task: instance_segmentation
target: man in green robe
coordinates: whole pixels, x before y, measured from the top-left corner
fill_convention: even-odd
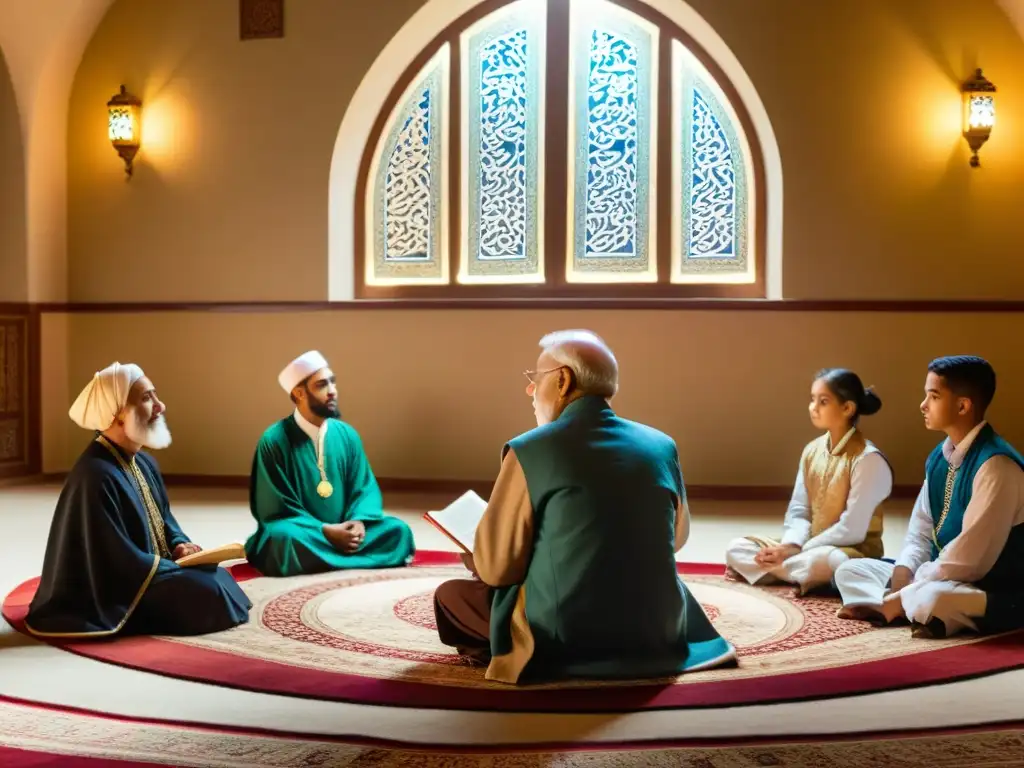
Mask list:
[[[617,391],[618,365],[606,343],[588,331],[567,331],[546,335],[536,369],[526,372],[538,427],[510,441],[504,448],[500,473],[476,532],[472,554],[463,558],[475,578],[447,581],[435,591],[435,614],[440,640],[471,660],[487,665],[486,679],[509,683],[555,678],[659,678],[736,662],[735,648],[720,636],[677,572],[675,556],[689,537],[689,516],[676,445],[665,433],[615,415],[609,401]]]
[[[266,576],[288,576],[342,569],[365,569],[404,566],[411,560],[414,550],[412,531],[403,520],[384,515],[381,494],[356,429],[340,419],[335,376],[320,352],[309,351],[292,362],[279,374],[279,383],[295,404],[294,413],[269,427],[261,437],[254,456],[250,480],[250,507],[258,528],[245,544],[248,560]]]

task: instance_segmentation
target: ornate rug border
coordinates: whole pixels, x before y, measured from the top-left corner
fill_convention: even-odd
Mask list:
[[[964,645],[858,664],[850,667],[676,686],[655,684],[603,688],[597,697],[593,688],[551,689],[479,689],[444,687],[418,682],[379,679],[303,668],[259,659],[248,659],[242,674],[236,664],[223,663],[231,654],[150,637],[130,637],[111,643],[88,642],[52,645],[85,658],[162,676],[257,693],[353,704],[447,711],[458,710],[544,714],[620,714],[641,711],[707,709],[815,701],[910,689],[975,679],[1024,668],[1023,633],[981,639]],[[23,632],[22,618],[35,580],[29,580],[10,593],[2,605],[3,616],[17,629]],[[459,564],[459,553],[424,550],[418,553],[412,567]],[[678,563],[680,574],[702,575],[721,573],[723,565],[700,563]],[[238,582],[261,575],[245,563],[230,568]],[[262,686],[246,682],[258,678]]]

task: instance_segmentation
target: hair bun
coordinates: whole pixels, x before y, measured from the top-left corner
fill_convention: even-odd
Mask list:
[[[858,405],[858,413],[865,416],[877,413],[882,408],[882,402],[880,398],[875,392],[872,386],[865,388],[863,397]]]

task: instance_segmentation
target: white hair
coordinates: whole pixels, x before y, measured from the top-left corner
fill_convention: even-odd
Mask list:
[[[609,399],[618,392],[618,365],[615,357],[608,345],[596,334],[588,330],[574,329],[552,332],[541,338],[539,345],[552,359],[572,370],[578,387],[583,394],[601,396]]]
[[[150,450],[161,450],[171,446],[172,438],[163,413],[151,424],[144,423],[142,418],[137,408],[129,408],[124,425],[125,434],[129,439]]]

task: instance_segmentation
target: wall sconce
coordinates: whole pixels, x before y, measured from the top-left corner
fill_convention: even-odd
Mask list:
[[[977,153],[990,136],[995,120],[995,99],[996,87],[982,75],[982,71],[979,67],[972,78],[963,83],[962,87],[964,112],[963,117],[963,134],[972,152],[970,163],[971,167],[977,167],[981,164]]]
[[[119,93],[113,96],[107,104],[108,110],[108,134],[113,147],[124,161],[126,174],[129,179],[133,172],[133,161],[140,145],[140,118],[141,100],[126,91],[125,86],[121,84]]]

